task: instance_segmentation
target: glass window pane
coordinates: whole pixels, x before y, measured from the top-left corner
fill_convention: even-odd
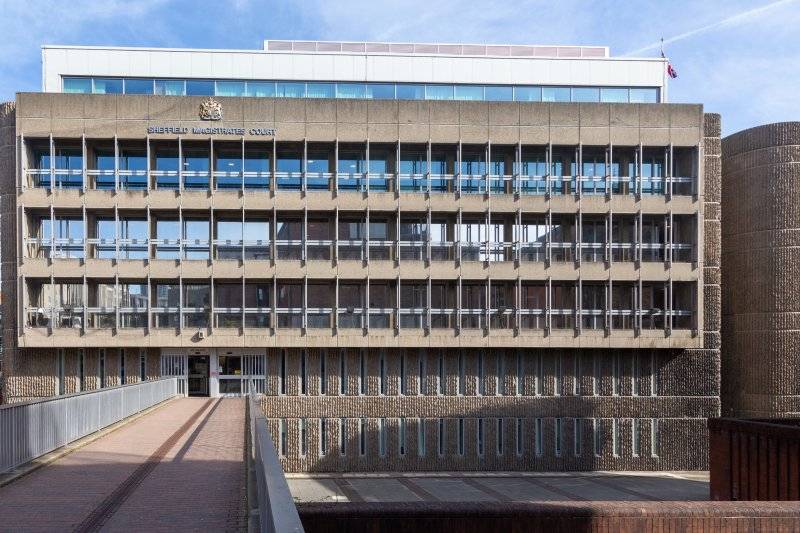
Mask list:
[[[216,95],[221,96],[245,96],[245,83],[236,81],[218,81],[216,84]]]
[[[630,88],[630,103],[657,103],[658,99],[658,89],[652,88]]]
[[[124,92],[127,94],[153,94],[154,88],[154,84],[152,79],[124,79]]]
[[[123,84],[122,79],[94,79],[94,88],[93,92],[99,94],[121,94],[123,91]]]
[[[496,86],[486,86],[486,101],[511,101],[513,96],[512,87]]]
[[[395,84],[374,84],[367,84],[367,97],[373,99],[395,99]]]
[[[514,90],[514,97],[515,101],[542,101],[542,89],[539,87],[516,87]]]
[[[335,98],[335,85],[332,83],[307,83],[307,97],[312,98]]]
[[[337,98],[366,98],[366,84],[346,83],[339,83],[337,86]]]
[[[155,80],[155,94],[160,95],[184,95],[184,80]]]
[[[65,93],[92,93],[92,82],[91,78],[63,78],[63,89]]]
[[[247,96],[264,97],[274,97],[276,93],[275,90],[275,82],[247,82]]]
[[[479,101],[484,99],[484,86],[468,85],[455,85],[455,100],[472,100]]]
[[[452,100],[454,96],[454,87],[451,85],[425,85],[425,98],[431,100]]]
[[[542,87],[542,102],[569,102],[571,98],[570,89],[569,87]]]
[[[572,97],[572,101],[577,102],[599,102],[599,88],[590,88],[584,87],[582,88],[573,88]]]
[[[628,89],[622,88],[601,88],[601,102],[622,103],[628,103]]]
[[[300,98],[305,96],[305,83],[292,83],[278,82],[276,85],[276,96],[281,97]]]
[[[396,95],[397,99],[404,99],[419,100],[424,98],[425,91],[424,90],[424,86],[420,85],[404,84],[398,84],[396,87]]]
[[[214,95],[215,90],[213,81],[201,80],[187,80],[186,85],[186,94],[190,96],[203,96]]]

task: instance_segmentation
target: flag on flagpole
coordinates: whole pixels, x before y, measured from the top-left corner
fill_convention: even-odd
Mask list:
[[[675,70],[670,61],[667,61],[667,65],[666,70],[668,76],[672,79],[674,79],[678,77],[677,71]],[[663,45],[663,38],[661,38],[661,55],[662,59],[666,59],[664,52]]]

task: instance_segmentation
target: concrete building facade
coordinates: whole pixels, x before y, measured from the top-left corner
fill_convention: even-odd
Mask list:
[[[697,105],[666,104],[663,73],[631,75],[637,67],[607,57],[595,59],[617,80],[560,87],[562,101],[547,101],[555,86],[534,81],[432,79],[386,80],[369,67],[366,82],[338,81],[325,69],[301,69],[302,64],[417,63],[460,65],[454,50],[384,52],[313,51],[265,51],[255,59],[285,70],[254,81],[239,71],[157,74],[111,72],[107,49],[45,50],[46,72],[57,71],[61,86],[47,75],[46,92],[21,94],[6,107],[2,167],[4,390],[9,402],[176,374],[188,394],[235,395],[257,387],[285,468],[290,471],[693,469],[707,465],[706,417],[719,415],[720,307],[720,120]],[[515,58],[513,63],[549,61],[555,77],[578,58]],[[181,56],[187,51],[145,51],[154,70],[162,55]],[[484,50],[485,57],[467,57],[474,64],[510,61]],[[145,52],[123,49],[131,62]],[[636,104],[641,93],[654,101]]]
[[[798,201],[800,172],[800,122],[785,122],[755,127],[728,136],[722,141],[723,185],[723,217],[728,221],[722,232],[723,254],[723,364],[722,368],[723,412],[726,416],[750,418],[795,417],[800,413],[800,355],[797,350],[798,334],[797,315],[798,309],[797,267],[798,261],[797,236],[800,232],[800,205]]]

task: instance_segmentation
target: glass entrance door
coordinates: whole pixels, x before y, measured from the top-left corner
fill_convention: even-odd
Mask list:
[[[195,356],[188,356],[188,396],[209,396],[209,381],[210,359],[209,355]]]

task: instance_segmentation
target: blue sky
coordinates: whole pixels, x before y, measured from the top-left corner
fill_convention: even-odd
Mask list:
[[[262,0],[72,0],[47,2],[36,0],[0,0],[0,12],[5,22],[0,42],[0,100],[13,99],[14,92],[40,90],[40,44],[58,44],[261,49],[263,39],[358,40],[609,45],[612,55],[657,55],[658,47],[649,47],[663,37],[668,41],[667,52],[680,76],[669,85],[671,102],[703,102],[707,111],[722,112],[724,134],[764,123],[800,119],[800,107],[797,103],[800,81],[800,48],[796,34],[800,21],[800,0],[674,0],[670,1],[596,0],[436,0],[313,0],[285,2]]]

